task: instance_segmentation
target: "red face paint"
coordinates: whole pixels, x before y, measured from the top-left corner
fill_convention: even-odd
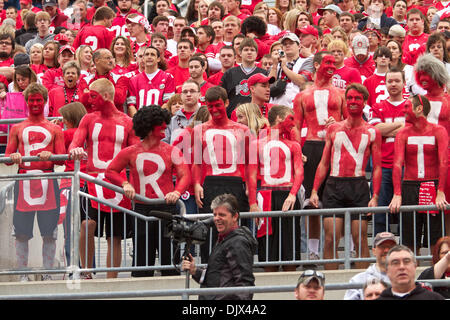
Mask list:
[[[42,95],[38,93],[36,93],[28,96],[27,105],[28,105],[29,113],[36,116],[38,115],[42,115],[44,113],[45,101]]]
[[[101,95],[101,94],[94,90],[90,90],[89,92],[89,96],[88,101],[91,105],[94,111],[98,111],[102,109],[102,108],[106,103],[106,102]]]
[[[423,88],[428,91],[434,88],[439,87],[438,83],[427,73],[423,71],[419,71],[417,74],[417,76],[418,84]]]
[[[160,140],[164,138],[165,138],[165,131],[167,127],[166,123],[164,122],[160,125],[155,126],[150,134],[153,137]]]
[[[220,99],[217,100],[209,102],[207,102],[207,106],[213,120],[216,121],[221,121],[226,118],[227,118],[226,108],[224,103],[225,102]]]
[[[294,115],[290,114],[291,115],[286,116],[286,118],[281,122],[279,126],[281,131],[281,134],[290,134],[291,130],[294,128],[295,124],[294,119]]]
[[[414,112],[413,111],[413,106],[411,101],[409,100],[408,99],[405,103],[405,122],[412,123],[414,123],[414,121],[416,118],[416,116]]]
[[[321,77],[322,78],[328,79],[332,77],[336,70],[335,61],[335,59],[333,55],[327,55],[325,56],[324,56],[320,65],[317,71],[317,75]]]
[[[364,107],[365,107],[364,99],[363,94],[353,89],[352,89],[347,92],[347,94],[346,98],[348,113],[353,117],[358,117],[362,116]]]

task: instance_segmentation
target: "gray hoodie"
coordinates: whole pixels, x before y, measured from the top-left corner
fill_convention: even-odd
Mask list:
[[[350,279],[349,283],[361,283],[363,284],[372,279],[376,278],[385,282],[389,284],[390,282],[388,276],[384,273],[380,272],[376,266],[376,264],[372,264],[363,272],[357,274]],[[348,289],[344,297],[344,300],[364,300],[363,289]]]
[[[175,140],[185,127],[187,127],[193,120],[197,112],[198,108],[197,109],[192,115],[189,120],[188,120],[184,114],[181,109],[177,111],[173,117],[172,117],[170,122],[165,131],[165,138],[161,140],[169,144],[172,144],[174,140]]]

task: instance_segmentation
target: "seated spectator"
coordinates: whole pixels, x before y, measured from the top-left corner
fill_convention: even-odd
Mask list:
[[[295,296],[297,300],[324,300],[325,290],[325,277],[323,273],[319,271],[309,269],[304,271],[300,276],[298,280],[297,286],[295,289]]]
[[[364,300],[375,300],[380,296],[382,291],[388,288],[388,284],[382,280],[376,279],[378,278],[374,278],[372,279],[371,279],[365,283],[363,288]]]
[[[434,247],[432,259],[432,266],[426,269],[419,275],[418,280],[435,279],[448,279],[450,276],[450,237],[446,236],[439,239],[436,243]],[[433,291],[438,293],[442,295],[445,299],[450,299],[450,287],[433,287]]]
[[[391,285],[391,287],[384,290],[377,300],[445,300],[440,294],[428,290],[419,283],[415,281],[417,262],[413,252],[408,247],[401,245],[397,245],[389,251],[386,257],[386,272],[389,278]]]
[[[371,265],[363,272],[357,274],[350,279],[350,283],[366,283],[374,279],[380,279],[389,284],[389,279],[386,273],[386,256],[388,251],[397,244],[397,239],[396,241],[395,235],[389,232],[381,232],[376,235],[373,244],[372,252],[376,259],[376,263]],[[365,297],[362,289],[350,289],[345,292],[344,300],[364,300]]]

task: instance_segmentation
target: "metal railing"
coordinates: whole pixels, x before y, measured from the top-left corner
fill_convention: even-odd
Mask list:
[[[4,175],[0,177],[0,181],[5,180],[23,180],[49,178],[53,179],[63,177],[72,179],[71,205],[70,209],[72,213],[70,220],[70,237],[71,241],[70,250],[71,264],[68,268],[47,270],[37,268],[25,270],[6,270],[0,271],[0,275],[49,273],[47,274],[68,273],[73,273],[77,275],[81,272],[113,272],[161,270],[174,270],[177,266],[164,264],[139,266],[136,265],[104,268],[99,266],[88,268],[81,268],[72,261],[79,261],[80,211],[80,198],[84,198],[88,201],[93,200],[103,204],[111,208],[111,215],[113,210],[118,210],[135,219],[135,223],[139,220],[146,224],[153,221],[160,221],[157,218],[143,215],[132,210],[123,208],[93,196],[80,190],[80,178],[100,186],[108,188],[123,195],[123,189],[84,173],[80,172],[79,162],[75,161],[75,172],[55,172],[29,175],[21,174]],[[350,223],[352,214],[361,214],[370,212],[375,214],[389,212],[389,207],[364,208],[323,209],[305,210],[295,210],[287,212],[274,211],[254,213],[244,212],[240,214],[241,218],[259,218],[270,217],[277,219],[282,217],[285,219],[299,217],[307,222],[310,217],[320,216],[321,222],[324,214],[343,217],[345,229],[343,247],[341,251],[343,257],[335,256],[331,259],[309,260],[307,256],[306,259],[283,261],[281,257],[276,261],[258,261],[254,263],[255,268],[270,266],[294,265],[296,266],[313,264],[318,265],[324,265],[330,263],[343,263],[345,269],[350,269],[352,264],[356,262],[372,262],[376,260],[371,257],[361,257],[360,251],[357,257],[351,257],[351,236]],[[179,200],[181,215],[192,220],[212,217],[212,214],[186,214],[186,209],[183,202]],[[12,182],[0,190],[0,209],[4,208],[7,198],[11,196]],[[404,206],[400,207],[400,212],[410,212],[435,210],[437,206]],[[160,199],[148,199],[136,194],[136,200],[152,205],[166,203]],[[50,157],[51,161],[60,161],[69,159],[67,155],[57,155]],[[39,161],[39,157],[23,157],[23,161]],[[417,256],[417,260],[431,260],[431,255]],[[100,237],[98,237],[97,250],[97,256],[100,256]],[[10,158],[0,158],[0,163],[10,162]],[[300,236],[306,236],[306,242],[309,238],[307,231]],[[323,238],[322,221],[320,238]],[[161,241],[158,246],[158,252],[161,252]],[[145,239],[148,240],[148,226]],[[161,222],[158,229],[162,233]],[[335,239],[337,247],[340,239]],[[294,250],[300,250],[294,244]],[[293,242],[296,236],[294,231]],[[429,235],[427,241],[430,245]],[[209,247],[212,248],[212,242]],[[171,253],[173,254],[173,247]]]
[[[180,289],[125,291],[107,292],[77,293],[40,294],[10,295],[0,295],[0,300],[60,300],[83,299],[105,299],[136,298],[168,297],[177,296],[215,295],[216,294],[225,295],[239,293],[251,294],[266,293],[273,293],[294,292],[296,285],[282,285],[278,286],[258,286],[236,287],[208,288],[190,288]],[[333,283],[324,285],[325,291],[356,289],[362,289],[365,283]],[[450,287],[450,280],[419,280],[417,281],[435,287]]]

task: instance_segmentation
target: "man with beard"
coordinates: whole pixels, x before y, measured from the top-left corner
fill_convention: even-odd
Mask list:
[[[313,188],[311,192],[310,203],[317,209],[319,205],[318,191],[322,183],[326,179],[322,200],[324,208],[369,207],[376,207],[381,183],[381,136],[379,130],[366,122],[363,118],[363,111],[369,95],[367,89],[360,84],[355,83],[348,86],[345,92],[346,105],[349,116],[343,121],[332,124],[326,132],[326,140],[322,157],[316,172]],[[325,232],[324,259],[336,259],[338,256],[337,252],[338,244],[341,238],[344,225],[344,216],[325,215],[323,221]],[[368,218],[366,214],[351,214],[351,227],[352,237],[356,253],[360,252],[360,258],[370,257],[369,252],[367,236]],[[372,158],[373,166],[373,191],[370,199],[370,193],[365,170],[370,156]],[[325,269],[338,269],[338,263],[325,264]],[[368,267],[366,262],[356,262],[356,268]]]
[[[396,245],[397,245],[397,241],[394,234],[387,232],[381,232],[376,235],[373,242],[372,252],[376,259],[376,263],[371,265],[363,272],[357,274],[350,279],[349,283],[366,283],[372,279],[378,279],[384,281],[385,283],[389,283],[389,279],[386,273],[386,256],[389,250]],[[350,289],[345,293],[344,300],[364,300],[363,289]]]
[[[337,88],[332,85],[332,79],[335,69],[336,71],[334,56],[329,52],[324,51],[316,54],[313,59],[313,64],[316,70],[316,76],[314,85],[299,93],[294,100],[294,110],[298,133],[302,130],[304,121],[307,129],[306,139],[302,150],[307,159],[304,168],[305,175],[303,185],[305,189],[305,199],[304,208],[311,207],[308,200],[311,195],[312,190],[317,167],[320,161],[325,143],[325,134],[327,129],[332,123],[342,120],[346,114],[343,91]],[[309,238],[308,244],[311,260],[318,259],[319,241],[319,221],[318,217],[308,216],[309,228]],[[320,200],[322,197],[323,187],[317,190]],[[301,143],[300,136],[298,136],[298,142]]]
[[[0,34],[0,67],[13,67],[14,65],[13,53],[15,46],[15,44],[13,36],[7,33],[4,33]]]

